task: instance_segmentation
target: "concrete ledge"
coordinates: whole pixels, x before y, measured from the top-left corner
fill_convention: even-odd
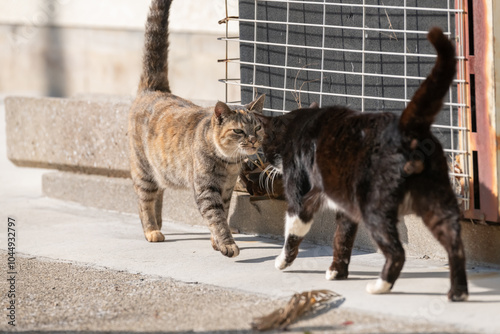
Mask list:
[[[42,181],[43,193],[49,197],[77,202],[86,206],[126,213],[138,214],[137,200],[133,188],[131,179],[106,177],[97,175],[88,175],[65,172],[53,172],[44,174]],[[283,238],[286,203],[278,200],[250,201],[250,195],[243,193],[235,193],[232,199],[229,220],[231,226],[237,228],[243,233],[263,235],[275,238]],[[500,226],[491,226],[477,225],[464,221],[462,225],[462,235],[465,245],[468,263],[492,264],[496,266],[500,265],[500,252],[496,251],[500,237]],[[399,233],[407,255],[413,257],[427,257],[435,259],[446,259],[447,255],[443,248],[427,229],[420,219],[413,215],[408,215],[399,225]],[[166,190],[164,196],[163,215],[164,219],[191,225],[205,225],[195,205],[192,192],[188,190]],[[334,213],[330,211],[325,211],[318,214],[310,231],[306,237],[308,241],[325,245],[331,245],[336,226]],[[378,251],[365,227],[361,224],[355,243],[356,248],[369,251]]]
[[[129,177],[129,165],[127,131],[127,119],[132,97],[118,97],[93,100],[82,98],[69,99],[47,98],[17,97],[7,97],[5,101],[6,115],[7,154],[9,159],[19,166],[39,167],[118,177]]]
[[[133,188],[132,180],[128,178],[114,178],[97,175],[93,175],[79,174],[67,172],[51,172],[43,175],[42,180],[42,190],[44,194],[49,197],[69,201],[76,202],[86,206],[102,209],[138,215],[138,207],[137,198]],[[166,190],[164,195],[163,216],[171,220],[192,225],[203,225],[203,221],[196,208],[194,200],[191,192],[187,190],[180,190],[170,191]]]
[[[114,178],[97,175],[90,175],[67,172],[52,172],[42,175],[42,188],[44,195],[53,198],[76,202],[86,206],[132,214],[138,214],[138,207],[136,195],[133,189],[132,180],[127,178]],[[286,202],[277,200],[251,201],[248,194],[235,192],[232,199],[229,216],[229,224],[243,233],[257,234],[277,238],[283,237]],[[163,208],[162,212],[164,219],[187,224],[205,226],[204,222],[196,207],[191,190],[170,190],[166,189],[164,195]],[[335,215],[331,212],[324,212],[318,215],[310,232],[305,240],[321,244],[330,244],[335,230]],[[361,228],[356,241],[356,248],[375,251],[376,248],[365,229]]]
[[[76,202],[86,206],[132,214],[137,214],[137,200],[133,188],[131,179],[123,178],[113,178],[96,175],[89,175],[66,172],[52,172],[44,174],[42,181],[43,193],[47,196],[54,198]],[[285,208],[287,203],[278,200],[250,201],[250,196],[243,193],[235,193],[232,200],[230,214],[230,225],[238,229],[243,233],[263,235],[279,239],[283,238]],[[500,254],[494,250],[500,237],[500,227],[475,225],[467,222],[462,222],[462,228],[468,261],[481,263],[500,264]],[[414,216],[405,216],[404,222],[399,225],[400,236],[408,256],[417,257],[427,256],[436,259],[446,259],[447,255],[442,247],[434,238],[420,220]],[[196,207],[191,191],[187,190],[166,190],[164,196],[163,217],[169,220],[191,225],[205,225]],[[306,240],[319,244],[330,245],[332,241],[336,226],[333,212],[325,211],[318,214]],[[371,251],[377,251],[376,247],[364,226],[360,226],[355,244],[355,248]],[[141,226],[138,218],[137,225]]]

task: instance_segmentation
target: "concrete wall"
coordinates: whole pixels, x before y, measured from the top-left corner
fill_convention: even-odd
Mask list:
[[[150,1],[124,0],[26,0],[22,1],[0,0],[0,94],[26,93],[54,96],[71,96],[82,93],[135,94],[141,67],[144,26]],[[225,43],[216,39],[225,34],[225,26],[217,23],[225,14],[224,0],[183,0],[174,2],[172,6],[170,29],[169,75],[173,92],[188,99],[205,100],[225,100],[224,85],[216,80],[225,77],[225,65],[216,61],[225,57]],[[229,9],[230,15],[237,15],[237,3],[231,2]],[[237,87],[232,87],[231,93],[234,98],[240,98]],[[231,34],[237,34],[237,25],[233,23],[229,25]],[[238,55],[238,46],[233,43],[230,54]],[[239,77],[239,70],[233,68],[232,77]]]

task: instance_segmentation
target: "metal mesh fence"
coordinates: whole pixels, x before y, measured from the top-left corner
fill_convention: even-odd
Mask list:
[[[442,143],[449,160],[451,180],[464,209],[468,209],[469,193],[469,179],[466,110],[464,39],[462,35],[464,11],[460,1],[448,0],[310,0],[239,0],[239,17],[227,17],[225,22],[236,21],[239,25],[239,36],[227,36],[220,38],[228,43],[239,43],[241,55],[234,57],[226,56],[226,66],[233,64],[240,67],[240,78],[226,78],[222,80],[227,85],[237,85],[241,87],[241,102],[250,102],[256,94],[266,94],[265,111],[269,113],[286,112],[317,101],[321,106],[332,105],[345,105],[364,112],[388,111],[400,114],[415,91],[431,70],[435,60],[435,51],[425,37],[432,26],[439,26],[456,44],[459,63],[457,77],[449,91],[445,105],[433,126],[433,132]],[[236,99],[227,96],[228,103]]]

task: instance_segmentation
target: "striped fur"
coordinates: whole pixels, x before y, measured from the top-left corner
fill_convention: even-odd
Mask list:
[[[214,108],[203,108],[170,93],[167,75],[168,17],[171,0],[153,0],[146,26],[143,72],[139,86],[138,94],[130,110],[128,131],[130,151],[131,174],[139,201],[140,217],[146,239],[151,242],[163,241],[165,237],[161,232],[162,220],[161,214],[163,194],[165,188],[193,188],[196,203],[201,214],[211,231],[213,247],[225,255],[230,257],[239,255],[239,250],[235,243],[228,226],[227,219],[230,200],[243,159],[248,155],[256,153],[263,137],[263,133],[253,113],[263,111],[264,95],[245,106],[229,106],[219,101]]]

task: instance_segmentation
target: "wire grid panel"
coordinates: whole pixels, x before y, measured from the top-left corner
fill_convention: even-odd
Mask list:
[[[226,84],[241,85],[241,102],[250,102],[256,94],[266,94],[266,112],[285,112],[317,102],[322,106],[331,105],[345,105],[357,110],[369,112],[388,111],[400,114],[420,84],[430,72],[435,60],[435,51],[425,37],[430,27],[439,26],[457,45],[459,65],[458,75],[449,93],[444,107],[433,126],[434,133],[442,143],[450,162],[450,175],[456,192],[464,205],[463,209],[468,209],[468,197],[469,174],[467,152],[466,104],[462,100],[465,96],[465,67],[461,35],[463,18],[462,2],[453,0],[282,0],[239,0],[239,17],[240,37],[225,37],[226,42],[238,42],[240,46],[240,58],[232,60],[240,65],[241,80],[225,80]]]

